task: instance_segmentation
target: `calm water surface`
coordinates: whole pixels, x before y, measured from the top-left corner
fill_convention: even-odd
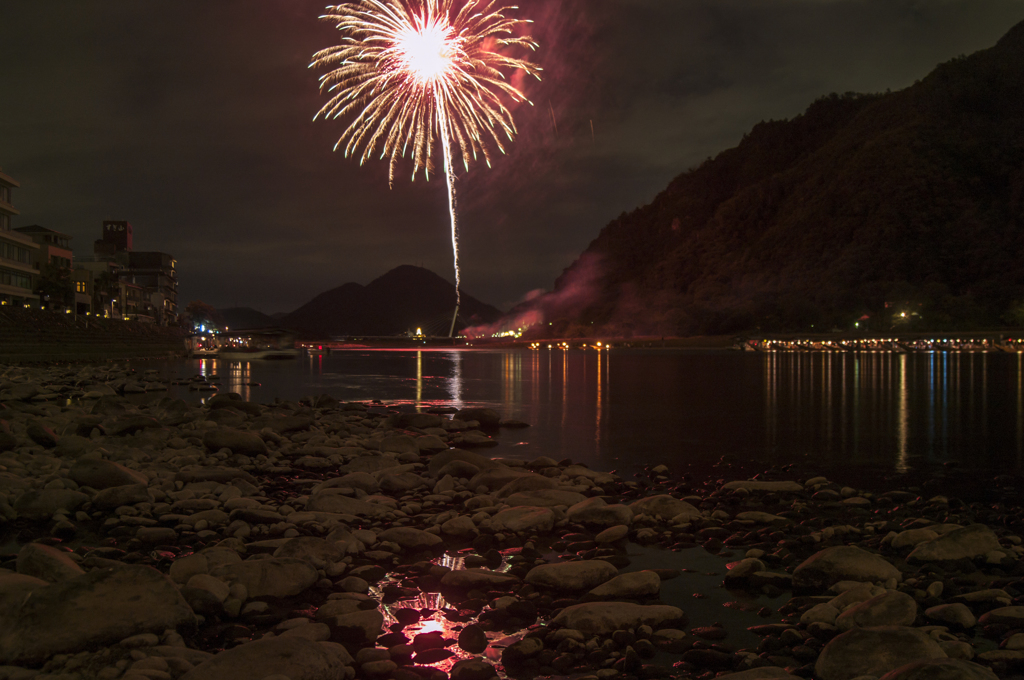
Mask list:
[[[726,455],[761,465],[809,461],[825,470],[895,473],[932,470],[951,460],[974,470],[1019,471],[1024,450],[1024,371],[1021,354],[923,353],[768,354],[663,350],[465,350],[346,351],[285,362],[232,362],[200,360],[177,363],[170,370],[181,378],[197,373],[220,376],[222,391],[239,391],[245,398],[262,402],[326,393],[344,401],[378,399],[405,409],[438,405],[495,407],[504,417],[529,421],[529,430],[502,430],[495,455],[529,458],[542,455],[585,462],[595,468],[627,472],[658,463],[706,466]]]

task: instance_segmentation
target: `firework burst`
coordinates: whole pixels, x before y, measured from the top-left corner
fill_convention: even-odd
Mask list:
[[[331,97],[314,118],[352,118],[334,148],[343,148],[346,157],[359,155],[361,164],[379,152],[381,159],[389,157],[389,183],[393,184],[397,160],[408,155],[413,161],[413,180],[422,168],[427,179],[434,170],[433,151],[440,144],[448,189],[458,304],[460,283],[454,166],[456,151],[467,171],[471,162],[482,158],[489,166],[494,148],[505,153],[505,144],[513,139],[517,131],[507,103],[529,102],[506,77],[506,73],[520,70],[539,79],[541,69],[529,61],[503,54],[513,48],[537,49],[531,38],[517,35],[529,21],[506,16],[514,7],[503,7],[495,0],[362,0],[329,6],[321,19],[334,23],[344,37],[339,45],[315,53],[310,67],[331,69],[320,78],[321,90]]]

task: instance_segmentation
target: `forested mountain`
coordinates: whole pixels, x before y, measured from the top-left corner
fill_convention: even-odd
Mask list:
[[[872,95],[831,95],[818,100],[794,120],[759,123],[735,146],[676,178],[652,203],[612,221],[556,282],[555,291],[539,302],[557,330],[568,335],[589,334],[594,329],[616,334],[692,334],[849,328],[866,314],[875,330],[888,329],[895,319],[911,319],[918,327],[963,329],[1022,324],[1024,316],[1024,23],[1016,26],[993,48],[943,64],[921,81],[903,91]],[[586,287],[585,304],[558,305],[567,291]]]

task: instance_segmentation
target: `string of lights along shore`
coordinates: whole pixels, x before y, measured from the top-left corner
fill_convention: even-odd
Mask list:
[[[518,8],[489,0],[363,0],[330,6],[321,19],[335,24],[343,37],[340,44],[315,53],[310,68],[330,68],[320,79],[321,92],[330,97],[314,118],[351,120],[334,148],[344,148],[345,157],[359,155],[361,164],[379,152],[380,159],[389,158],[389,184],[393,187],[397,159],[409,156],[413,162],[413,181],[421,169],[428,180],[435,170],[433,159],[439,145],[447,183],[455,275],[456,311],[461,301],[454,159],[457,150],[465,170],[481,158],[490,166],[493,149],[503,152],[517,134],[509,104],[530,103],[523,93],[510,83],[509,75],[518,69],[539,79],[542,68],[512,53],[536,50],[537,44],[524,32],[530,21],[512,16]]]

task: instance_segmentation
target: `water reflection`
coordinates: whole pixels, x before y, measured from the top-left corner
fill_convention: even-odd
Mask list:
[[[505,417],[525,420],[533,426],[526,430],[500,432],[497,455],[569,457],[604,469],[628,468],[661,462],[714,460],[727,453],[774,463],[806,457],[837,465],[864,464],[902,471],[955,460],[974,466],[1017,468],[1024,464],[1024,355],[937,352],[929,353],[861,352],[825,353],[698,353],[549,348],[534,350],[423,350],[339,352],[291,362],[230,363],[201,359],[186,363],[183,378],[198,373],[249,400],[297,399],[324,392],[344,401],[378,399],[410,407],[440,405],[493,407]]]

